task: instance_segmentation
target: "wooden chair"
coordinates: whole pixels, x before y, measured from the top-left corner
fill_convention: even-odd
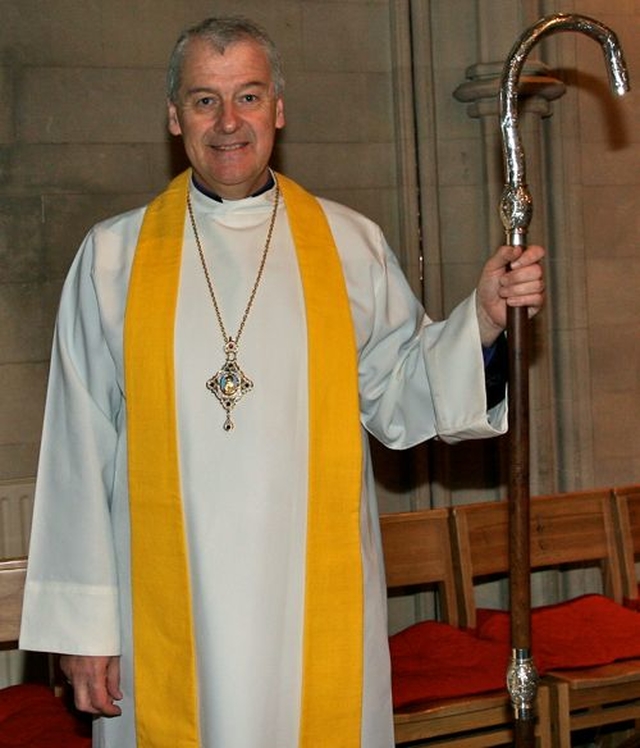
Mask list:
[[[17,745],[26,748],[91,748],[91,730],[90,719],[82,717],[68,709],[62,696],[56,695],[52,686],[41,684],[23,684],[0,689],[0,745]],[[25,558],[0,561],[0,649],[16,649],[19,633],[27,562]],[[3,735],[10,739],[8,743],[3,742]]]
[[[0,643],[8,645],[17,643],[19,632],[22,607],[22,598],[26,574],[26,559],[5,560],[0,561]]]
[[[449,529],[449,512],[443,508],[424,511],[383,515],[381,522],[387,584],[391,595],[396,588],[405,591],[437,587],[441,604],[441,617],[457,632],[458,612],[456,602],[454,567]],[[506,690],[501,687],[490,692],[449,698],[437,698],[396,710],[394,716],[396,745],[419,740],[421,746],[455,746],[459,748],[479,748],[483,746],[509,745],[513,743],[512,711]],[[540,689],[538,701],[539,725],[538,745],[543,748],[551,745],[548,690],[544,686]],[[484,643],[478,642],[475,646],[480,650]]]
[[[626,604],[640,611],[640,580],[636,571],[636,564],[640,559],[640,484],[613,489],[613,493],[616,534],[622,569],[623,593]]]
[[[545,497],[536,497],[531,500],[531,570],[549,568],[566,569],[576,565],[587,566],[593,565],[601,570],[603,587],[610,600],[622,603],[622,585],[611,508],[610,490],[599,490]],[[553,739],[556,746],[570,748],[571,733],[581,729],[615,725],[640,718],[640,660],[634,659],[574,669],[554,668],[552,659],[543,680],[551,689]],[[506,502],[493,502],[453,508],[456,544],[459,551],[462,599],[462,621],[474,627],[478,622],[473,589],[475,581],[508,573],[508,508]],[[569,660],[574,653],[566,645],[563,651],[556,651],[556,661]],[[618,611],[628,622],[628,610],[605,600],[617,617]],[[566,615],[566,609],[562,606],[552,606],[553,615]],[[536,624],[534,619],[533,632],[533,656],[536,663]],[[590,622],[582,628],[581,636],[594,633]],[[564,632],[562,624],[557,627],[559,640]],[[581,603],[592,602],[585,597]]]

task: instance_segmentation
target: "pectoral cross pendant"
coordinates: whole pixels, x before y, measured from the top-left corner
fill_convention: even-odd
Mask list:
[[[241,398],[254,387],[253,383],[244,373],[237,364],[237,343],[230,337],[224,346],[225,360],[223,365],[206,383],[206,388],[215,395],[227,414],[222,428],[227,432],[233,431],[235,425],[231,416],[232,411]]]

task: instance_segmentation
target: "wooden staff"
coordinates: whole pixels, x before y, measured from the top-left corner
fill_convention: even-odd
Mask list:
[[[534,705],[538,679],[531,653],[531,601],[530,588],[529,491],[529,369],[528,315],[526,309],[509,307],[506,327],[509,345],[509,522],[511,637],[512,655],[507,674],[507,683],[515,718],[515,745],[524,748],[534,745]],[[610,29],[594,19],[573,14],[555,14],[543,18],[525,31],[515,43],[505,63],[500,88],[500,116],[505,170],[507,179],[500,204],[500,212],[508,244],[525,248],[527,244],[527,232],[532,212],[532,200],[526,183],[524,154],[518,128],[517,86],[526,57],[541,37],[559,31],[576,31],[586,34],[601,44],[612,88],[620,96],[629,90],[627,69],[617,37]]]

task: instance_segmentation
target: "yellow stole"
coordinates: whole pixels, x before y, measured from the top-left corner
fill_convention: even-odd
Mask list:
[[[174,379],[174,332],[189,174],[189,170],[173,180],[167,189],[146,209],[131,274],[124,328],[126,400],[127,404],[136,722],[139,748],[197,748],[199,741],[196,659],[190,596],[189,563],[181,498]],[[302,704],[299,747],[359,748],[361,733],[363,657],[363,584],[360,542],[361,451],[356,352],[353,325],[342,269],[330,228],[318,201],[289,179],[277,175],[297,253],[305,301],[308,344],[309,396],[309,476]],[[251,705],[247,703],[247,719],[251,719]]]

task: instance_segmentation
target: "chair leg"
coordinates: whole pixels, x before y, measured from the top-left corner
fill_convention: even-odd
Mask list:
[[[538,687],[537,698],[538,734],[538,744],[539,748],[551,748],[552,744],[551,723],[551,710],[549,688],[544,685]]]
[[[560,682],[554,682],[552,686],[552,731],[554,748],[571,748],[570,700],[569,695],[569,688],[568,684]]]

